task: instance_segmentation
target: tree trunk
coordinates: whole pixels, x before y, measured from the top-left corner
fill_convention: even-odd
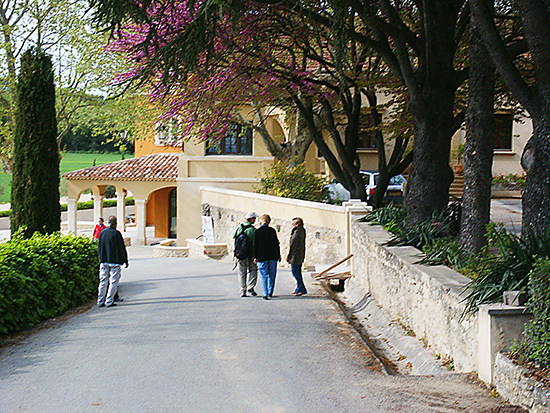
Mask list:
[[[533,134],[524,148],[521,163],[527,175],[523,198],[522,237],[541,236],[549,227],[550,209],[550,121],[549,115],[550,101],[550,15],[547,2],[540,0],[519,0],[515,2],[519,10],[525,39],[528,43],[534,71],[534,82],[519,71],[514,62],[515,55],[509,53],[494,21],[494,17],[489,7],[490,2],[483,0],[471,0],[471,6],[480,16],[479,24],[481,35],[494,64],[501,75],[506,85],[531,116],[533,127]]]
[[[550,118],[545,115],[541,116],[532,116],[534,131],[525,148],[522,157],[522,165],[527,174],[525,190],[523,196],[522,237],[540,237],[548,228],[550,220]],[[547,113],[550,108],[545,108]]]
[[[409,104],[409,110],[413,118],[414,126],[414,153],[410,171],[406,205],[409,224],[412,225],[429,220],[447,206],[450,186],[453,180],[453,173],[449,164],[451,139],[456,130],[456,123],[453,113],[456,89],[460,83],[454,68],[457,45],[455,35],[460,2],[453,1],[429,0],[423,2],[422,17],[423,35],[421,52],[418,58],[418,67],[413,77],[409,69],[402,64],[406,84],[411,96]]]
[[[415,131],[415,137],[413,159],[410,171],[406,201],[407,213],[410,225],[416,224],[430,220],[434,214],[443,210],[448,205],[449,189],[454,177],[452,170],[449,164],[451,138],[455,131],[453,112],[454,88],[447,87],[447,96],[436,94],[428,95],[429,99],[425,104],[425,108],[418,113],[415,109],[411,110],[414,119]]]
[[[376,140],[378,156],[378,164],[379,178],[374,192],[369,200],[369,204],[375,208],[379,208],[382,204],[384,195],[386,192],[391,178],[402,173],[408,167],[412,161],[412,152],[406,153],[409,140],[400,135],[396,137],[389,161],[387,161],[384,137],[380,129],[382,118],[377,107],[377,97],[375,91],[366,91],[365,95],[369,101],[370,111],[373,123],[377,127],[376,134]]]
[[[313,138],[309,130],[305,121],[298,110],[296,125],[296,133],[294,139],[280,143],[275,142],[267,130],[264,121],[264,116],[259,108],[256,109],[257,124],[251,126],[259,133],[270,154],[278,160],[287,163],[293,167],[305,162],[307,151],[313,142]],[[240,121],[242,124],[250,126],[249,123],[241,119]]]
[[[467,133],[465,142],[464,189],[460,236],[460,243],[463,249],[470,254],[477,255],[487,243],[485,236],[487,225],[490,219],[490,208],[493,154],[495,138],[494,109],[495,68],[488,53],[481,39],[477,22],[477,14],[474,9],[471,15],[469,49],[470,59],[469,96],[466,120],[466,127]]]

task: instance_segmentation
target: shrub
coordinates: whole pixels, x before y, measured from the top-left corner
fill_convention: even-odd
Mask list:
[[[9,241],[0,245],[0,333],[4,334],[30,327],[41,321],[58,315],[70,308],[84,303],[97,293],[98,275],[97,244],[86,237],[62,236],[58,233],[43,235],[36,233],[29,239],[24,239],[19,232]]]
[[[419,261],[420,264],[431,265],[445,265],[458,271],[462,272],[471,265],[471,258],[462,251],[458,238],[449,236],[449,237],[438,238],[431,244],[424,247],[422,251],[425,253],[425,257]]]
[[[525,361],[531,361],[543,368],[550,368],[550,260],[547,258],[539,258],[535,263],[530,274],[529,286],[530,296],[529,306],[534,316],[527,325],[523,333],[523,337],[515,352]]]
[[[509,175],[500,174],[493,177],[492,182],[494,184],[501,185],[504,187],[514,187],[520,189],[525,187],[526,177],[525,172],[520,175],[516,174],[507,174]]]
[[[388,225],[388,228],[394,228],[388,231],[394,234],[397,234],[400,228],[404,226],[406,218],[406,211],[402,206],[391,203],[386,206],[375,209],[366,216],[361,219],[361,221],[381,225],[385,227]]]
[[[104,195],[106,199],[111,199],[116,197],[116,190],[115,186],[111,185],[107,185],[105,189]]]
[[[311,201],[320,201],[322,197],[322,192],[325,180],[306,170],[304,163],[294,166],[287,163],[280,162],[276,162],[272,167],[264,169],[264,176],[261,178],[260,187],[256,189],[258,193],[266,194],[281,197],[299,199]]]
[[[459,201],[452,203],[439,214],[435,216],[429,221],[410,226],[407,222],[405,209],[399,206],[391,204],[385,207],[378,208],[366,216],[363,220],[384,226],[393,236],[387,245],[400,246],[407,245],[422,249],[425,246],[434,244],[435,240],[442,237],[455,236],[458,232],[460,224],[460,220],[461,206]]]

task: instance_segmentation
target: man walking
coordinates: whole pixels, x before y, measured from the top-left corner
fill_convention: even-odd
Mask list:
[[[297,286],[293,293],[297,296],[308,294],[302,277],[302,267],[305,257],[305,243],[306,233],[303,224],[303,220],[299,216],[292,219],[292,228],[289,245],[289,252],[287,257],[287,261],[291,266],[292,273],[297,282]]]
[[[266,300],[273,297],[275,281],[277,272],[277,263],[281,260],[280,252],[280,248],[276,230],[269,226],[271,219],[268,214],[263,214],[260,218],[260,226],[255,234],[254,255],[262,279],[264,298]]]
[[[97,305],[100,307],[110,307],[115,306],[114,299],[117,292],[119,280],[121,275],[121,265],[124,264],[127,269],[128,265],[128,257],[122,234],[116,229],[117,225],[117,220],[115,216],[110,216],[108,222],[109,227],[100,232],[98,246],[98,253],[100,264],[99,276],[100,280],[98,291],[98,296]]]
[[[233,237],[236,241],[236,246],[235,255],[238,261],[238,268],[240,280],[240,291],[241,297],[247,297],[247,292],[254,296],[258,296],[254,289],[257,282],[257,265],[254,261],[254,247],[255,229],[254,224],[258,215],[252,211],[245,214],[245,221],[236,228]],[[243,237],[239,238],[240,234],[245,234],[244,245],[242,245],[241,240]]]

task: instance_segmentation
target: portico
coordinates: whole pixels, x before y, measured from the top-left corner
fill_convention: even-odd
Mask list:
[[[94,221],[98,220],[103,214],[103,201],[105,197],[105,190],[108,185],[116,187],[117,207],[117,216],[122,230],[124,224],[126,196],[129,192],[133,194],[136,212],[137,240],[138,245],[147,245],[146,228],[148,223],[155,225],[155,236],[168,237],[168,235],[163,233],[157,234],[157,220],[160,228],[168,227],[159,221],[163,218],[154,212],[160,206],[155,202],[147,205],[154,193],[169,193],[165,189],[176,188],[179,154],[165,154],[159,153],[73,171],[62,176],[67,179],[68,187],[68,231],[77,234],[77,226],[78,218],[77,203],[83,191],[87,189],[91,189],[94,202]]]

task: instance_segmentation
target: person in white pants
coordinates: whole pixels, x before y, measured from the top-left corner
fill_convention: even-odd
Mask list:
[[[119,280],[121,275],[121,266],[124,264],[127,269],[128,265],[128,257],[122,234],[116,229],[117,225],[117,220],[115,216],[109,216],[109,226],[100,233],[98,245],[98,255],[100,263],[99,277],[98,298],[97,303],[98,307],[108,307],[117,306],[114,302],[115,296],[117,292]]]

